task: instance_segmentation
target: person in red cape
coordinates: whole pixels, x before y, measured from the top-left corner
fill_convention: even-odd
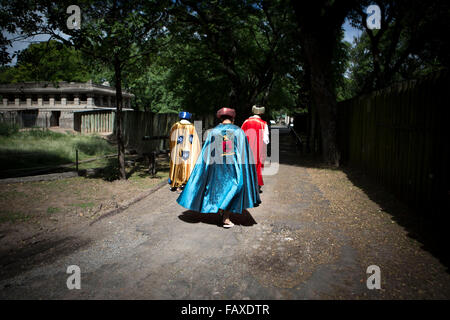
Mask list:
[[[265,110],[264,106],[258,106],[254,105],[252,109],[254,115],[245,120],[242,126],[242,130],[244,131],[247,137],[255,159],[259,189],[259,192],[262,193],[261,188],[264,184],[262,176],[262,168],[263,168],[267,153],[267,145],[269,142],[269,131],[268,127],[267,122],[261,119],[260,115],[264,114]]]

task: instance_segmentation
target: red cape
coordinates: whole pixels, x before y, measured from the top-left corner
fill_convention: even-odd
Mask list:
[[[268,124],[260,118],[256,117],[251,117],[245,121],[242,126],[242,129],[245,133],[248,139],[250,147],[252,150],[255,161],[257,171],[258,185],[264,185],[261,171],[264,166],[264,164],[266,157],[266,145],[263,141],[264,128]]]

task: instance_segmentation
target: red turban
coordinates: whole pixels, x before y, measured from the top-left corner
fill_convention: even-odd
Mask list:
[[[233,118],[235,118],[236,114],[235,110],[231,108],[228,108],[224,107],[217,111],[217,118],[221,118],[220,117],[225,115],[229,116]]]

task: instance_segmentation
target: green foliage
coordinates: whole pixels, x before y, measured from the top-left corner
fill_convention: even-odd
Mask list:
[[[12,124],[1,122],[0,123],[0,136],[5,136],[7,137],[12,135],[18,132],[19,130],[19,126],[16,124]]]
[[[47,213],[50,214],[52,214],[57,213],[61,211],[61,209],[57,207],[48,207],[47,209]]]
[[[277,77],[274,81],[271,91],[270,95],[268,96],[266,105],[269,106],[269,110],[279,110],[285,113],[289,114],[297,108],[294,108],[298,105],[297,100],[297,94],[300,89],[298,81],[289,74],[284,77]]]
[[[69,206],[72,206],[82,208],[91,208],[95,206],[95,203],[91,202],[86,202],[88,203],[77,203],[69,204]]]
[[[380,0],[376,1],[381,9],[383,18],[380,31],[367,29],[364,23],[366,15],[363,9],[373,1],[362,1],[349,16],[352,25],[363,31],[361,37],[355,40],[353,46],[349,51],[351,61],[349,90],[355,95],[386,87],[395,82],[417,78],[444,68],[448,68],[450,64],[448,33],[450,29],[450,8],[446,0],[438,0],[430,3],[417,0],[405,1]]]
[[[175,18],[167,26],[171,33],[156,39],[155,47],[162,48],[157,55],[151,54],[148,60],[153,62],[140,61],[127,69],[124,75],[124,82],[127,88],[136,95],[134,104],[137,109],[158,112],[175,112],[185,109],[195,113],[214,112],[219,107],[233,104],[233,96],[249,108],[253,103],[263,103],[269,108],[292,108],[297,104],[296,98],[299,88],[298,81],[289,73],[291,65],[295,65],[292,52],[288,47],[291,40],[293,27],[289,20],[283,18],[288,9],[284,7],[285,1],[277,1],[270,4],[264,4],[264,9],[259,2],[242,3],[238,1],[223,3],[203,1],[193,5],[177,4],[171,13]],[[211,16],[208,21],[197,19],[190,6],[195,7],[193,11]],[[285,83],[287,87],[282,87],[281,83]]]
[[[135,94],[133,108],[155,112],[177,112],[183,109],[196,113],[212,112],[223,106],[234,106],[248,113],[252,104],[264,104],[270,112],[296,113],[311,108],[310,79],[311,62],[307,59],[299,36],[306,28],[300,28],[294,15],[293,2],[285,0],[263,1],[256,0],[202,1],[104,1],[86,0],[78,3],[83,14],[81,29],[68,30],[66,26],[67,14],[65,10],[72,1],[26,1],[1,1],[0,25],[10,32],[23,31],[24,35],[39,31],[46,31],[58,40],[31,45],[18,55],[17,66],[0,68],[0,83],[43,80],[48,81],[86,81],[91,79],[98,84],[108,80],[112,86],[119,81],[123,88]],[[330,0],[310,7],[300,5],[303,22],[309,21],[318,35],[329,27],[330,17],[340,15],[339,11],[351,12],[347,17],[353,25],[365,32],[351,45],[343,41],[342,30],[336,27],[334,39],[326,39],[330,53],[311,51],[318,55],[332,55],[330,85],[338,101],[402,80],[417,77],[449,66],[449,41],[441,34],[449,30],[449,8],[444,0],[438,0],[429,5],[417,0],[409,1],[377,0],[385,20],[381,31],[365,30],[363,9],[374,1],[364,0],[358,2],[342,4]],[[3,54],[8,41],[3,34],[0,38],[0,60],[8,60]],[[62,37],[54,30],[60,30],[71,37]],[[316,22],[313,17],[320,17],[324,21]],[[0,132],[9,132],[1,127]]]
[[[81,53],[73,48],[68,47],[57,41],[44,42],[32,44],[18,55],[17,64],[12,67],[3,67],[0,76],[0,83],[12,83],[28,81],[49,81],[53,82],[64,81],[85,82],[91,79],[91,72],[81,54]]]
[[[104,155],[114,153],[115,149],[112,146],[105,142],[105,140],[99,137],[94,136],[90,139],[78,139],[75,141],[73,143],[74,148],[78,150],[82,154],[91,156],[100,155]]]
[[[16,211],[2,210],[0,210],[0,224],[7,222],[13,223],[19,221],[28,221],[31,217],[31,215]]]
[[[196,3],[184,2],[169,2],[158,4],[151,1],[137,1],[117,3],[115,8],[112,1],[85,1],[79,4],[83,12],[82,23],[83,27],[79,30],[66,30],[66,8],[70,1],[64,1],[48,5],[38,2],[37,7],[31,5],[30,9],[41,10],[49,23],[48,29],[53,30],[58,28],[70,35],[70,39],[58,38],[61,42],[73,45],[71,49],[55,41],[32,46],[20,55],[18,65],[13,68],[7,68],[0,76],[0,81],[11,82],[42,79],[53,80],[83,81],[90,79],[100,83],[106,80],[115,86],[114,61],[120,61],[123,86],[136,95],[133,108],[158,112],[176,112],[184,108],[197,113],[214,111],[219,107],[227,105],[242,108],[248,113],[252,104],[265,104],[267,108],[295,108],[298,103],[298,96],[302,84],[299,77],[303,70],[299,56],[300,49],[295,41],[295,27],[291,18],[291,9],[288,1],[280,0],[270,2],[252,1],[245,2],[236,0],[223,2],[205,0]],[[166,31],[161,27],[164,19],[157,19],[163,11],[172,17],[165,22]],[[49,52],[48,58],[42,53]],[[35,17],[35,21],[41,21],[39,17]],[[16,3],[15,9],[22,6]],[[78,68],[81,60],[82,68]]]
[[[171,68],[177,82],[176,94],[182,96],[183,103],[201,111],[214,111],[219,107],[227,105],[238,109],[238,114],[249,113],[253,104],[265,104],[268,108],[273,103],[275,108],[287,102],[291,103],[296,100],[287,98],[279,91],[270,99],[275,83],[288,76],[291,69],[295,67],[295,52],[292,48],[295,27],[289,18],[290,8],[288,1],[261,2],[257,1],[230,1],[226,2],[212,1],[201,1],[193,3],[178,2],[173,13],[177,16],[169,27],[174,40],[168,60],[175,68]],[[290,94],[291,90],[284,90],[284,94]],[[276,96],[283,97],[284,101],[278,100]]]
[[[348,99],[352,97],[352,92],[349,88],[351,80],[348,77],[346,73],[350,66],[350,56],[351,44],[343,40],[344,36],[343,30],[341,31],[340,40],[339,38],[334,52],[334,56],[332,62],[333,75],[336,98],[337,101],[342,101]]]
[[[127,81],[128,88],[137,96],[134,102],[138,110],[166,113],[181,111],[180,109],[183,104],[180,98],[176,96],[174,89],[177,89],[177,80],[172,77],[173,72],[169,66],[164,65],[160,59],[158,59],[160,63],[150,65],[140,73],[129,74]]]

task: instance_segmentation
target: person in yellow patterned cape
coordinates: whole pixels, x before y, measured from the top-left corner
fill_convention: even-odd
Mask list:
[[[188,112],[179,112],[180,120],[173,125],[170,132],[170,169],[168,182],[172,191],[181,192],[187,182],[194,167],[200,152],[200,144],[198,136],[194,126],[189,120],[191,119],[192,115]]]

